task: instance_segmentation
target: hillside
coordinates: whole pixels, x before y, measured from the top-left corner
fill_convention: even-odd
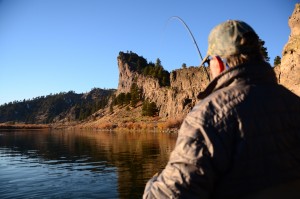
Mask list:
[[[77,94],[72,91],[66,92],[68,93],[51,94],[47,96],[42,96],[29,100],[17,101],[6,104],[0,106],[0,123],[22,123],[39,124],[43,124],[71,122],[76,122],[85,119],[98,110],[106,106],[111,96],[115,91],[114,89],[105,90],[96,88],[85,94]]]

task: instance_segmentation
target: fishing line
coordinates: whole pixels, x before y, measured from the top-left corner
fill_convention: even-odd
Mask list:
[[[201,54],[200,50],[196,41],[190,29],[186,23],[185,23],[183,19],[182,19],[178,16],[174,16],[170,17],[168,21],[173,20],[171,19],[176,19],[180,21],[184,26],[189,33],[192,39],[197,51],[200,58],[200,63],[202,62],[203,58]],[[204,69],[207,76],[207,78],[210,82],[210,78],[205,66],[203,66]]]

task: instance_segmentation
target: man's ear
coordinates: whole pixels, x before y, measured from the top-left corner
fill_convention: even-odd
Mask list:
[[[213,79],[225,70],[225,66],[223,62],[220,57],[216,56],[214,56],[210,61],[210,70],[212,78]]]
[[[225,64],[224,63],[219,56],[214,57],[217,59],[219,67],[219,73],[223,72],[225,69]]]

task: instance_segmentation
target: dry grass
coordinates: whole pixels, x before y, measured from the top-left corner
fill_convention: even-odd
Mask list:
[[[111,122],[103,122],[105,123],[101,123],[96,126],[97,129],[107,129],[105,130],[110,129],[116,128],[115,127],[115,125]]]
[[[80,125],[81,128],[89,128],[103,130],[108,130],[129,131],[155,131],[172,132],[177,131],[180,127],[183,119],[181,118],[170,118],[165,120],[158,117],[139,117],[141,118],[135,117],[136,118],[130,117],[126,117],[124,118],[109,118],[109,120],[98,120],[97,122]]]
[[[161,118],[158,116],[154,117],[144,116],[141,115],[142,108],[141,104],[139,107],[133,108],[129,110],[125,107],[114,107],[114,113],[110,114],[109,115],[107,111],[103,116],[98,118],[94,121],[88,121],[78,125],[77,127],[82,128],[86,128],[102,130],[133,131],[157,131],[170,132],[174,132],[178,130],[182,122],[182,118],[171,118],[167,119],[165,118]]]
[[[134,131],[141,131],[145,130],[150,131],[154,130],[157,131],[176,131],[180,128],[182,121],[182,119],[180,118],[170,118],[165,121],[161,121],[153,119],[154,120],[148,120],[136,122],[128,121],[123,121],[121,124],[117,125],[116,129],[118,130],[127,131],[125,130]]]
[[[157,127],[159,128],[157,129],[163,130],[178,129],[179,129],[183,120],[182,118],[169,118],[164,122],[162,122],[158,123]]]
[[[51,128],[51,126],[47,124],[32,124],[16,123],[0,123],[0,129],[46,129]]]

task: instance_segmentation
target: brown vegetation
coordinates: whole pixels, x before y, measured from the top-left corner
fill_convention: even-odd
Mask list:
[[[170,118],[168,119],[164,122],[162,122],[158,123],[158,129],[163,130],[161,131],[170,130],[179,129],[183,120],[182,118]]]
[[[0,129],[47,129],[51,128],[51,126],[47,124],[32,124],[16,123],[0,123]]]
[[[143,116],[141,110],[142,106],[139,102],[135,108],[129,107],[131,105],[123,106],[114,106],[114,113],[109,113],[109,110],[107,110],[100,116],[94,119],[90,119],[89,121],[85,121],[73,127],[89,129],[106,130],[129,131],[149,131],[172,132],[176,132],[179,128],[182,122],[182,117],[178,118],[164,118],[157,116],[152,117],[150,116]]]

